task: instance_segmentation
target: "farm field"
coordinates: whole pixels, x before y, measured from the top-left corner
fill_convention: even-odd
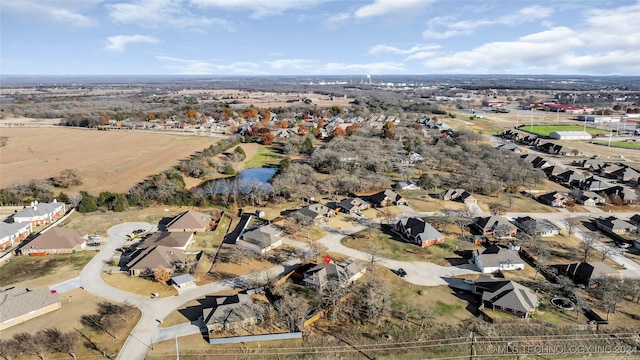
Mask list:
[[[96,193],[103,191],[124,192],[150,175],[158,173],[169,168],[182,159],[215,143],[218,139],[195,136],[184,136],[128,132],[117,132],[63,128],[2,128],[1,135],[9,138],[7,145],[2,151],[0,162],[2,173],[0,180],[0,188],[31,179],[47,179],[57,175],[64,169],[77,169],[84,179],[84,183],[73,190],[84,190]]]

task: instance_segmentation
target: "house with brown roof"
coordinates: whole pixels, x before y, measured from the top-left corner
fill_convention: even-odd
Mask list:
[[[61,308],[61,300],[59,294],[54,290],[50,290],[46,287],[37,289],[30,289],[22,287],[8,287],[10,288],[0,289],[0,331],[53,311]]]
[[[483,235],[488,236],[490,235],[499,238],[513,236],[517,233],[517,227],[511,223],[505,218],[501,216],[494,215],[487,217],[478,217],[474,219],[474,224],[476,228],[480,230]]]
[[[86,245],[87,237],[86,233],[71,229],[61,228],[56,226],[48,229],[47,231],[42,233],[24,245],[20,250],[23,255],[68,254],[85,249]]]
[[[209,230],[212,223],[212,218],[210,215],[200,212],[189,210],[178,215],[169,222],[166,226],[167,231],[172,232],[183,232],[202,233]]]
[[[326,221],[331,217],[335,215],[335,210],[330,208],[325,205],[318,203],[314,203],[297,210],[291,213],[296,213],[311,221],[312,222],[316,223],[323,220]]]
[[[130,258],[126,265],[126,266],[131,276],[138,276],[152,274],[156,269],[163,268],[167,269],[171,272],[184,266],[187,261],[187,256],[183,251],[175,248],[161,245],[154,245],[143,249],[137,249]]]
[[[54,199],[52,203],[39,203],[36,201],[32,203],[30,207],[27,207],[13,215],[12,218],[13,222],[30,222],[33,226],[44,225],[53,222],[62,217],[65,213],[66,209],[66,205]]]
[[[372,195],[368,197],[368,201],[375,207],[383,207],[391,205],[406,205],[408,204],[407,200],[393,190],[387,189],[388,190],[381,191]]]
[[[32,233],[33,230],[31,222],[14,223],[0,222],[0,250],[4,251],[6,249],[15,246],[27,238],[28,235]]]
[[[135,247],[140,248],[146,248],[150,247],[154,245],[160,245],[186,251],[189,245],[193,242],[194,234],[193,232],[157,232],[152,234]]]
[[[236,244],[244,247],[261,254],[264,254],[273,249],[283,244],[282,229],[272,224],[268,224],[242,233],[240,237],[236,242]]]

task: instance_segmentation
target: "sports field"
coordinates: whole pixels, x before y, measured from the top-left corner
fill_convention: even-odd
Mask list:
[[[544,136],[549,136],[550,132],[563,131],[586,131],[592,135],[596,135],[600,133],[607,132],[606,130],[596,128],[586,127],[582,126],[570,125],[535,125],[531,126],[524,126],[520,127],[520,130],[528,131],[537,134]]]
[[[636,142],[616,141],[610,143],[610,146],[613,147],[621,148],[630,149],[640,150],[640,143]],[[609,145],[609,143],[607,142],[600,142],[597,144],[605,145]]]

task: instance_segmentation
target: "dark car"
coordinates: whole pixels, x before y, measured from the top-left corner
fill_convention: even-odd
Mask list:
[[[403,277],[407,276],[407,274],[405,270],[401,268],[400,267],[397,271],[398,276]]]
[[[141,229],[136,229],[138,230],[134,230],[133,233],[133,234],[137,235],[145,232],[145,230]]]

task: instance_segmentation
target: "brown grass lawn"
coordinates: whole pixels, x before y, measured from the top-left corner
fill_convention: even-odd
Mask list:
[[[124,212],[116,212],[100,211],[84,214],[76,212],[63,222],[61,226],[64,227],[84,231],[91,234],[99,234],[106,237],[106,231],[113,226],[125,222],[147,222],[153,224],[159,223],[162,218],[174,216],[191,208],[187,207],[164,206],[150,206],[152,207],[130,209]],[[206,212],[206,210],[195,209],[198,211]]]
[[[506,212],[557,212],[558,210],[550,206],[545,205],[535,200],[519,194],[512,194],[511,201],[506,194],[501,194],[500,196],[496,197],[473,194],[478,200],[479,207],[485,211],[489,211],[489,204],[497,202],[503,204],[506,208]]]
[[[110,286],[134,293],[139,295],[151,297],[153,293],[158,293],[159,297],[163,297],[174,296],[178,294],[177,290],[172,286],[156,282],[152,280],[148,280],[143,278],[120,273],[107,273],[102,276],[103,280]]]
[[[6,286],[10,284],[36,288],[52,285],[79,276],[81,270],[94,256],[96,252],[90,251],[84,251],[76,254],[62,255],[49,255],[42,257],[38,257],[24,256],[14,257],[7,263],[0,268],[0,286]]]
[[[230,262],[226,263],[221,261],[219,258],[224,257],[225,253],[230,252],[233,247],[239,247],[239,245],[227,244],[223,244],[220,250],[220,256],[216,261],[211,271],[212,274],[215,280],[220,280],[216,277],[223,277],[221,278],[241,276],[249,274],[255,270],[260,271],[265,270],[274,266],[274,264],[262,258],[258,257],[252,260],[246,259],[242,259],[241,263],[237,264]]]
[[[547,265],[566,264],[570,262],[581,261],[584,253],[580,248],[581,241],[574,236],[569,237],[565,234],[551,237],[542,237],[540,241],[547,245],[547,248],[549,252],[549,257],[547,261]],[[602,261],[602,254],[593,248],[589,254],[588,261]],[[608,258],[606,258],[604,262],[610,266],[617,267],[616,263]],[[523,246],[527,249],[527,244]]]
[[[365,252],[372,246],[379,246],[380,256],[391,259],[403,261],[426,261],[435,263],[444,266],[449,266],[448,258],[457,258],[460,257],[453,252],[457,249],[471,249],[477,247],[474,244],[457,240],[457,238],[446,236],[444,244],[431,246],[422,248],[418,245],[402,242],[398,236],[394,234],[384,232],[378,229],[367,229],[353,235],[353,237],[345,237],[342,241],[343,245]]]
[[[106,300],[96,297],[81,289],[76,289],[71,291],[61,294],[62,308],[33,319],[5,330],[0,334],[0,339],[6,339],[18,333],[26,332],[32,334],[38,331],[53,327],[58,327],[62,332],[67,332],[79,330],[86,336],[90,338],[94,343],[99,344],[107,348],[111,354],[117,354],[131,330],[139,320],[140,316],[139,312],[134,318],[128,320],[116,333],[117,339],[114,340],[109,334],[98,334],[91,330],[83,327],[80,321],[82,316],[97,313],[97,304]],[[87,340],[81,337],[77,348],[76,353],[78,359],[89,358],[101,358],[100,354],[94,350],[88,349],[83,345]],[[47,359],[61,359],[69,356],[58,354],[48,354]]]
[[[190,155],[207,147],[216,142],[216,138],[195,136],[181,136],[149,133],[145,132],[130,132],[100,131],[76,128],[4,128],[1,134],[10,138],[0,159],[3,175],[0,179],[0,188],[29,179],[47,179],[58,175],[61,170],[69,168],[78,170],[84,179],[84,183],[73,190],[86,190],[92,193],[98,193],[102,191],[124,192],[150,175],[158,173],[169,168]]]
[[[447,210],[459,211],[467,209],[465,205],[459,202],[449,201],[445,201],[432,197],[427,191],[421,190],[415,191],[400,191],[403,197],[408,200],[409,205],[414,211],[421,212],[433,212]]]
[[[623,299],[618,303],[616,312],[609,315],[610,327],[615,328],[636,329],[640,329],[640,317],[637,315],[640,314],[640,304],[629,301],[627,299]],[[600,300],[592,296],[587,292],[581,290],[582,297],[593,310],[605,320],[607,317],[607,313],[602,309]]]

